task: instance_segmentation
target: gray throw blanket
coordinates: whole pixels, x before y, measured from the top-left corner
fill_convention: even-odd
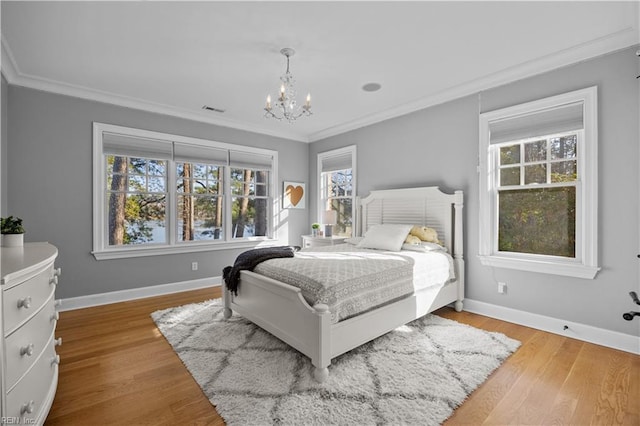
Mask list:
[[[269,259],[294,257],[294,252],[298,250],[298,247],[286,246],[280,246],[276,247],[268,247],[249,250],[240,254],[236,259],[233,266],[228,266],[223,269],[223,277],[228,290],[237,296],[237,291],[241,270],[247,270],[252,271],[258,264]]]

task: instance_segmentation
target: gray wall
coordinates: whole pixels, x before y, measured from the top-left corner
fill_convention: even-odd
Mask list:
[[[1,103],[0,108],[0,216],[6,217],[8,209],[7,202],[7,130],[8,100],[8,84],[3,74],[1,75],[0,98]]]
[[[308,145],[293,141],[85,100],[10,85],[8,95],[8,197],[9,213],[22,217],[26,228],[25,241],[49,241],[59,248],[58,265],[64,269],[57,297],[66,298],[210,277],[219,277],[224,266],[231,264],[240,250],[229,250],[97,261],[90,253],[92,249],[92,122],[95,121],[229,143],[277,150],[279,154],[278,191],[284,180],[307,182]],[[308,229],[308,214],[306,210],[288,210],[283,212],[278,236],[283,243],[300,244],[300,235]],[[191,271],[191,261],[199,261],[199,271]]]
[[[640,291],[638,268],[639,204],[638,186],[639,180],[639,105],[636,75],[640,73],[634,48],[618,52],[470,96],[313,143],[309,152],[310,189],[316,193],[316,153],[353,144],[357,144],[358,194],[364,197],[370,190],[410,186],[439,185],[445,192],[461,188],[465,194],[465,212],[466,294],[469,299],[629,334],[639,335],[638,321],[630,322],[622,320],[622,313],[635,307],[627,293],[632,290]],[[602,269],[594,280],[580,279],[482,266],[477,258],[479,243],[478,208],[478,113],[492,110],[586,87],[598,85],[599,107],[599,262]],[[507,282],[507,294],[497,294],[497,281]],[[310,221],[315,219],[316,205],[311,202]]]
[[[283,180],[307,182],[308,210],[284,210],[281,236],[286,243],[299,244],[299,237],[316,218],[316,153],[356,143],[358,149],[358,195],[366,195],[370,190],[411,186],[437,185],[446,191],[461,189],[465,192],[465,233],[467,297],[479,301],[630,334],[638,334],[638,322],[623,321],[620,314],[635,307],[628,296],[630,290],[639,290],[638,258],[639,212],[638,176],[639,150],[638,61],[633,48],[564,68],[333,137],[308,145],[297,142],[28,89],[2,84],[3,151],[2,160],[2,213],[23,216],[27,228],[26,241],[50,241],[60,248],[59,264],[64,270],[58,297],[64,298],[218,276],[222,267],[232,262],[240,250],[229,250],[106,261],[96,261],[90,253],[92,248],[91,123],[95,121],[279,150],[279,190]],[[599,91],[599,251],[601,270],[594,281],[481,266],[477,259],[478,247],[478,113],[574,90],[597,84]],[[497,280],[508,283],[508,294],[497,294]],[[200,271],[191,272],[191,261],[199,261]]]

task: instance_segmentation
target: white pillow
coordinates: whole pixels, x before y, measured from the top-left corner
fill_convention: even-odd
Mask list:
[[[394,251],[400,251],[403,244],[412,227],[411,225],[385,224],[380,225],[374,225],[366,232],[362,241],[356,245],[361,248],[367,248]]]

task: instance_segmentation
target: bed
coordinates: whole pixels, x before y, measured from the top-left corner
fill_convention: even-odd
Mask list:
[[[357,315],[338,320],[332,314],[327,304],[319,303],[311,306],[304,297],[302,289],[279,280],[249,271],[241,271],[237,294],[223,288],[224,316],[229,319],[234,311],[261,327],[310,358],[314,368],[314,377],[320,383],[327,379],[332,359],[415,319],[446,305],[453,304],[456,311],[461,311],[464,294],[463,218],[463,191],[456,191],[452,194],[443,193],[437,186],[373,191],[366,197],[358,200],[357,217],[358,235],[363,235],[371,228],[377,225],[389,224],[426,226],[436,230],[445,248],[451,255],[454,278],[439,286],[430,286],[414,291],[410,294]]]

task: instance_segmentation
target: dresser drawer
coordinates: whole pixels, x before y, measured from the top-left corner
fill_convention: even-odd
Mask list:
[[[57,356],[55,352],[53,340],[50,338],[43,352],[29,371],[7,395],[7,407],[4,417],[15,418],[20,418],[22,424],[32,423],[36,421],[44,421],[43,417],[49,409],[52,389],[57,383],[58,364],[56,360]]]
[[[55,287],[51,281],[58,278],[53,276],[53,262],[34,276],[22,283],[13,287],[3,292],[3,310],[5,329],[5,336],[14,331],[19,325],[31,316],[42,306],[49,297]]]
[[[6,389],[11,389],[20,378],[29,368],[45,349],[45,345],[51,340],[56,324],[53,287],[50,296],[41,310],[25,324],[6,338]]]

